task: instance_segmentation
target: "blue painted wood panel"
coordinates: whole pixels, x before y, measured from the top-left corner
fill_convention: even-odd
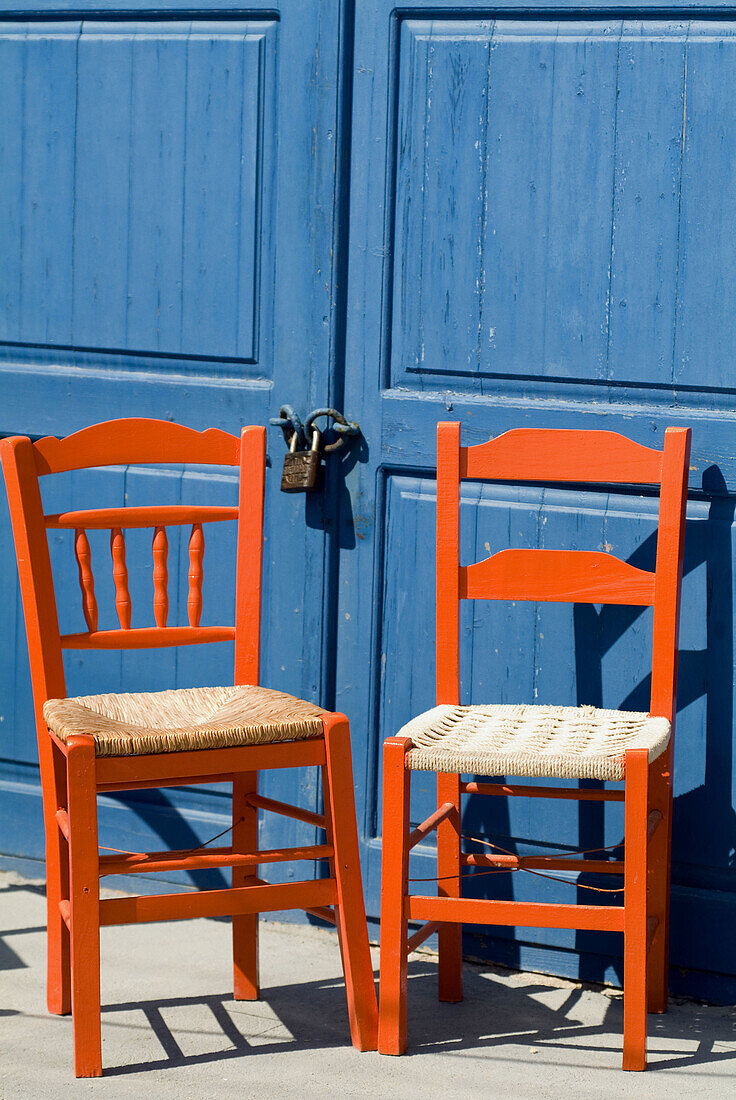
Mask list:
[[[733,699],[734,393],[729,371],[736,275],[733,255],[732,95],[736,8],[722,5],[718,19],[698,19],[697,4],[674,17],[660,5],[578,5],[574,13],[540,0],[520,11],[502,3],[486,14],[442,0],[431,11],[409,2],[398,12],[381,0],[357,8],[352,146],[346,405],[361,422],[368,445],[347,478],[351,504],[342,513],[337,704],[354,717],[361,781],[368,792],[363,827],[369,909],[378,912],[381,837],[380,744],[412,715],[433,704],[435,430],[438,419],[461,420],[464,443],[477,443],[512,427],[610,428],[657,447],[668,423],[692,425],[693,449],[683,604],[675,777],[672,938],[673,988],[726,1001],[736,997],[736,960],[729,931],[736,913]],[[650,615],[624,609],[485,603],[464,606],[461,630],[463,692],[466,701],[538,701],[646,708],[649,685]],[[463,500],[463,553],[467,562],[508,546],[607,548],[645,568],[653,563],[655,506],[652,497],[468,485]],[[620,808],[473,799],[467,804],[466,831],[521,851],[618,843],[621,838]],[[467,950],[508,963],[595,979],[621,978],[618,937],[549,930],[469,929]],[[568,901],[587,898],[576,886],[517,875],[476,878],[468,886],[481,895]],[[433,783],[418,774],[412,818],[418,821],[434,803]],[[416,850],[413,874],[432,875],[431,849]]]
[[[0,72],[0,96],[5,101],[22,90],[20,109],[3,112],[3,130],[23,136],[3,192],[19,208],[23,247],[5,252],[0,293],[6,305],[0,321],[0,340],[12,342],[253,360],[257,322],[258,234],[264,177],[272,172],[272,142],[262,138],[274,129],[277,22],[268,19],[252,23],[202,21],[0,25],[0,43],[7,61]]]
[[[342,105],[339,47],[343,16],[339,0],[324,0],[307,8],[297,0],[255,1],[245,11],[204,0],[195,8],[170,0],[153,5],[123,1],[105,18],[88,3],[36,2],[4,11],[0,25],[0,382],[0,433],[66,434],[90,422],[118,416],[151,416],[237,432],[244,423],[267,423],[285,401],[304,411],[333,402],[338,336],[340,122]],[[264,684],[323,702],[332,685],[331,666],[321,647],[328,593],[329,521],[327,498],[310,503],[279,493],[277,474],[285,448],[280,431],[272,430],[268,442],[262,677]],[[0,504],[0,543],[3,637],[12,640],[0,653],[0,854],[41,858],[43,842],[27,655],[5,499]],[[230,809],[226,788],[110,797],[101,802],[102,843],[125,849],[195,846],[228,826]],[[233,503],[237,493],[232,471],[117,469],[50,479],[43,486],[51,512],[75,505],[172,502]],[[66,655],[68,691],[131,690],[232,682],[232,646],[224,644],[175,652]],[[204,621],[233,622],[234,533],[217,524],[206,532]],[[134,621],[152,623],[151,532],[129,532],[127,542]],[[81,627],[81,608],[72,545],[64,533],[52,539],[62,622],[70,630]],[[170,622],[186,621],[186,538],[169,529]],[[320,797],[316,771],[286,772],[263,782],[269,793],[317,809]],[[108,538],[91,534],[101,619],[115,622]],[[305,826],[273,817],[263,828],[267,847],[305,839]],[[196,877],[200,884],[221,885],[223,874]]]

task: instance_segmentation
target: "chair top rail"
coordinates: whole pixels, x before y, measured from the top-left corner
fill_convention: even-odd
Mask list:
[[[238,520],[238,508],[225,506],[207,506],[172,505],[168,506],[148,506],[79,510],[43,516],[47,529],[72,529],[103,530],[160,527]]]
[[[631,484],[660,484],[662,475],[662,451],[646,447],[615,432],[604,430],[587,430],[522,428],[510,430],[485,443],[460,449],[460,475],[462,479],[525,481]]]
[[[459,569],[459,594],[461,599],[482,599],[609,604],[652,606],[654,602],[655,574],[638,568],[612,555],[598,551],[577,551],[534,549],[508,549],[499,552],[487,559]]]
[[[240,460],[240,438],[218,429],[211,428],[201,432],[185,426],[155,419],[132,418],[114,420],[94,425],[61,439],[49,436],[34,443],[33,448],[37,473],[41,476],[73,470],[111,465],[150,464],[195,464],[237,466]]]

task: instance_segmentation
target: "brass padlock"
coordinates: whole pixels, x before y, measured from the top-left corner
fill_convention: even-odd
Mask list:
[[[321,457],[319,452],[320,432],[314,428],[312,435],[312,445],[309,451],[297,451],[298,443],[297,431],[293,433],[290,443],[290,451],[285,455],[281,485],[281,491],[288,493],[310,492],[316,489],[321,465]]]

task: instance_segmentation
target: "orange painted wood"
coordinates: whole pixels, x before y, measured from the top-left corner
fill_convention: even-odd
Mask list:
[[[667,1011],[669,975],[669,878],[671,835],[672,791],[670,771],[671,745],[664,755],[652,764],[649,770],[649,805],[662,814],[662,821],[649,840],[648,857],[648,912],[656,917],[657,923],[647,958],[647,1006],[649,1012],[661,1013]]]
[[[100,902],[101,926],[247,914],[313,907],[333,904],[335,899],[335,881],[329,878],[278,884],[267,884],[258,879],[257,884],[244,887],[171,894],[144,895],[107,899]]]
[[[57,809],[56,816],[57,824],[60,831],[67,841],[69,838],[69,820],[67,811],[64,809]]]
[[[78,510],[44,516],[46,529],[84,528],[90,530],[120,528],[125,530],[160,526],[173,526],[238,520],[238,509],[234,507],[198,505],[156,505],[133,507]]]
[[[99,928],[100,924],[99,879],[94,739],[88,736],[73,735],[68,738],[68,788],[70,893],[71,991],[75,1075],[79,1077],[101,1076],[100,962]]]
[[[127,649],[166,648],[174,646],[202,644],[233,640],[235,636],[235,628],[226,626],[194,627],[156,627],[128,628],[99,631],[92,633],[66,634],[61,636],[61,647],[67,649],[95,649],[110,650]]]
[[[632,484],[657,484],[661,481],[662,451],[645,447],[625,437],[611,431],[555,429],[532,429],[522,428],[508,431],[486,443],[463,449],[461,461],[461,477],[470,479],[519,480],[527,481]]]
[[[437,889],[438,897],[459,899],[462,893],[460,819],[460,775],[439,773],[436,778],[438,806],[449,802],[455,807],[454,812],[446,817],[440,825],[437,834],[437,868],[438,878]],[[462,958],[462,926],[445,922],[438,932],[438,996],[440,1001],[452,1003],[461,1001],[463,997]]]
[[[126,563],[125,544],[123,532],[120,528],[113,528],[111,532],[110,543],[113,566],[113,577],[115,589],[115,604],[121,629],[126,631],[130,629],[131,623],[131,602],[128,585],[128,575]]]
[[[450,815],[456,813],[456,807],[451,801],[443,804],[428,818],[413,830],[409,837],[408,844],[409,849],[413,848],[431,833]]]
[[[165,528],[161,526],[157,526],[154,531],[152,545],[153,565],[153,581],[154,587],[153,604],[154,616],[157,627],[162,628],[166,627],[169,607],[168,588],[168,570],[167,566],[168,550],[168,541]]]
[[[228,748],[157,754],[131,757],[98,757],[96,770],[99,787],[143,780],[150,781],[152,785],[161,780],[176,780],[197,779],[254,770],[289,767],[320,766],[325,763],[325,746],[321,739],[299,742],[289,742]]]
[[[259,914],[245,914],[233,917],[232,926],[233,958],[233,995],[235,1000],[256,1000],[259,996]],[[258,851],[258,808],[248,800],[258,792],[258,771],[239,774],[234,777],[232,805],[232,848],[239,853],[251,853]],[[232,873],[232,887],[239,887],[252,884],[252,876],[258,877],[258,861],[251,866],[234,866]],[[327,844],[328,854],[333,855],[333,848]]]
[[[540,856],[519,857],[515,855],[474,853],[461,855],[461,865],[466,866],[489,867],[498,866],[554,870],[571,870],[588,874],[592,873],[623,874],[624,861],[604,860],[594,860],[579,858],[548,857]]]
[[[154,873],[167,871],[224,867],[243,868],[253,875],[257,875],[257,868],[260,863],[266,864],[295,861],[329,859],[334,853],[331,845],[314,845],[308,846],[266,850],[249,853],[234,852],[232,848],[214,848],[148,853],[135,853],[100,857],[100,877],[118,874]]]
[[[78,469],[121,464],[196,463],[234,466],[238,464],[240,448],[238,438],[216,428],[200,432],[182,425],[160,420],[132,418],[109,421],[88,427],[62,439],[47,436],[33,445],[38,476]]]
[[[76,528],[74,545],[76,558],[78,565],[79,580],[82,596],[83,614],[89,631],[96,631],[98,623],[98,608],[95,596],[94,578],[91,566],[91,551],[86,532],[83,528]]]
[[[318,918],[328,923],[335,925],[336,923],[336,916],[333,908],[323,907],[312,907],[305,909],[305,912]]]
[[[377,1049],[378,1009],[368,937],[365,911],[354,795],[354,785],[349,724],[347,718],[339,713],[322,715],[326,751],[325,780],[325,802],[329,809],[328,839],[334,847],[333,867],[336,882],[335,915],[345,979],[352,1043],[357,1050],[368,1051]]]
[[[265,428],[258,427],[243,428],[240,464],[239,513],[250,518],[249,524],[240,523],[238,532],[236,578],[236,609],[235,684],[257,684],[259,680],[262,552],[261,534],[264,502],[266,437]]]
[[[259,795],[254,791],[247,794],[246,801],[251,807],[255,807],[300,821],[322,829],[327,828],[327,819],[325,815],[286,803]]]
[[[67,758],[49,739],[45,739],[51,756],[51,772],[42,771],[46,831],[46,890],[47,912],[47,1008],[51,1014],[65,1015],[71,1012],[71,948],[68,922],[64,918],[59,907],[63,901],[69,907],[69,874]],[[50,818],[55,805],[58,829],[53,828]],[[59,815],[64,815],[66,828],[62,829]]]
[[[414,920],[499,925],[504,926],[565,928],[589,930],[622,931],[624,923],[624,908],[617,906],[609,906],[537,903],[412,895],[408,900],[409,918]]]
[[[410,954],[414,951],[432,935],[437,932],[441,925],[437,922],[428,922],[409,937],[407,943],[407,953]]]
[[[326,716],[324,736],[310,741],[116,758],[95,757],[93,739],[76,737],[64,746],[44,725],[43,706],[47,699],[66,696],[61,648],[135,649],[235,640],[234,683],[258,683],[265,436],[263,427],[245,428],[240,439],[219,431],[200,432],[159,421],[125,420],[96,425],[62,441],[49,438],[34,444],[23,436],[0,441],[0,453],[8,491],[28,637],[41,769],[47,852],[48,1004],[51,1012],[73,1014],[76,1073],[82,1077],[100,1074],[99,925],[220,915],[234,916],[234,996],[257,996],[257,913],[292,908],[306,909],[337,924],[344,965],[352,1038],[361,1050],[376,1046],[376,1007],[360,875],[348,725],[344,715]],[[99,855],[96,814],[97,792],[218,782],[233,781],[233,850]],[[226,464],[240,468],[239,509],[185,507],[105,509],[43,516],[38,476],[105,464],[158,463]],[[201,523],[238,517],[235,627],[166,626],[166,523]],[[319,766],[325,774],[325,814],[308,817],[327,831],[328,844],[258,852],[256,774],[263,768]],[[99,876],[121,872],[233,866],[233,889],[99,902]],[[60,636],[46,530],[66,527],[77,530],[77,555],[88,632]],[[123,529],[153,526],[155,628],[132,629]],[[91,565],[82,533],[88,528],[109,529],[120,630],[99,631],[94,613]],[[258,877],[258,864],[325,858],[333,864],[334,878],[270,885]],[[304,819],[308,812],[273,802],[268,808]],[[200,622],[201,601],[190,612]]]
[[[461,793],[496,796],[541,797],[555,799],[564,799],[582,801],[624,801],[625,794],[624,790],[547,787],[528,785],[489,784],[471,781],[461,783]]]
[[[407,1044],[408,852],[411,772],[406,768],[405,757],[412,745],[410,738],[393,737],[385,740],[383,748],[383,800],[381,912],[380,993],[378,1048],[381,1054],[398,1055],[404,1053]]]
[[[189,554],[188,589],[187,607],[189,624],[195,628],[199,626],[201,619],[202,611],[203,565],[205,543],[203,529],[201,524],[195,523],[192,528],[188,549]]]
[[[460,467],[460,423],[438,423],[437,434],[438,462],[437,475],[436,568],[436,704],[455,704],[459,703],[459,499]]]
[[[616,604],[651,606],[654,601],[654,574],[634,567],[610,554],[596,551],[571,551],[544,549],[506,549],[482,561],[459,569],[460,599],[526,600],[535,601]]]
[[[625,807],[624,934],[624,1021],[623,1066],[624,1070],[642,1070],[646,1067],[647,993],[647,867],[648,845],[647,828],[648,806],[648,755],[645,749],[627,750],[625,757],[626,794]]]
[[[438,423],[436,643],[437,703],[459,704],[459,602],[461,598],[532,599],[653,606],[651,713],[675,721],[678,628],[690,438],[688,429],[667,429],[663,451],[654,451],[610,432],[519,429],[476,447],[461,448],[458,423]],[[665,1011],[667,1000],[669,875],[672,791],[672,738],[666,752],[648,768],[645,751],[627,754],[625,790],[585,790],[499,783],[461,782],[459,776],[437,775],[439,807],[450,800],[460,808],[461,793],[625,802],[625,861],[532,857],[487,853],[461,854],[458,824],[448,815],[438,827],[438,898],[407,895],[408,830],[399,844],[401,814],[408,814],[409,780],[391,756],[384,759],[382,920],[395,930],[396,916],[439,923],[440,998],[461,992],[460,932],[462,923],[594,929],[625,932],[624,1068],[645,1068],[646,1010]],[[656,564],[653,575],[601,552],[523,549],[504,550],[485,561],[463,568],[459,559],[460,482],[463,478],[554,483],[655,484],[661,487]],[[469,899],[460,897],[461,866],[568,870],[625,875],[624,906],[558,905]],[[405,1003],[400,984],[405,961],[394,933],[381,968],[381,1020],[384,1027],[383,991],[386,986],[385,1040],[379,1039],[380,1049],[396,1053],[405,1045]],[[388,766],[395,768],[393,780],[385,779]],[[385,746],[403,744],[391,738]]]

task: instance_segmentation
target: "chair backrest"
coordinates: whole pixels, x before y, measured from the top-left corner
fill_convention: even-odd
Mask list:
[[[150,419],[123,419],[97,424],[62,439],[47,437],[34,443],[25,436],[8,437],[0,441],[0,452],[10,508],[27,634],[36,719],[40,738],[45,730],[42,713],[46,699],[66,696],[62,653],[64,649],[126,649],[155,648],[235,640],[235,684],[258,683],[263,505],[265,466],[265,428],[257,426],[243,428],[240,438],[217,429],[200,432],[182,425]],[[107,508],[44,515],[38,479],[47,475],[106,466],[127,465],[189,464],[239,467],[239,498],[237,507],[185,505]],[[204,541],[204,523],[238,520],[235,625],[201,627]],[[86,632],[60,634],[47,531],[72,528]],[[153,605],[155,626],[132,628],[124,529],[152,528]],[[167,526],[190,525],[189,556],[188,626],[168,626]],[[110,530],[112,568],[119,628],[98,630],[98,613],[87,530]]]
[[[650,713],[674,720],[677,667],[677,648],[690,439],[690,429],[667,428],[663,450],[649,449],[614,432],[594,430],[515,429],[478,446],[461,447],[459,422],[438,423],[437,496],[437,632],[436,637],[437,703],[459,703],[459,600],[464,599],[521,600],[654,606]],[[611,485],[660,485],[656,562],[654,573],[640,569],[608,553],[597,551],[536,549],[506,549],[468,566],[460,565],[460,485],[463,479]]]

